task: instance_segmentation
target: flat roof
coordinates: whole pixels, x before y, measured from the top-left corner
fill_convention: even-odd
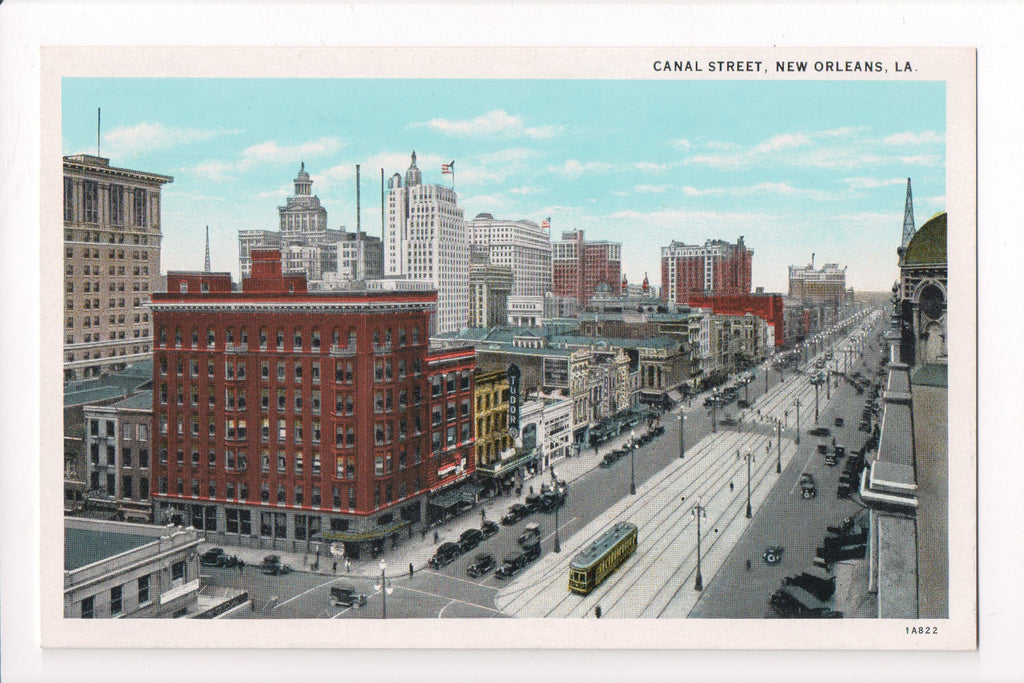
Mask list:
[[[70,571],[95,563],[154,542],[159,539],[148,535],[99,531],[88,529],[72,528],[65,526],[64,535],[64,570]]]

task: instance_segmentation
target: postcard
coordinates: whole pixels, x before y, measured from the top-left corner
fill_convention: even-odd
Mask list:
[[[977,646],[976,74],[974,50],[903,48],[239,48],[54,46],[42,49],[41,251],[54,267],[42,275],[41,412],[63,411],[63,430],[42,433],[41,634],[45,647],[506,648],[968,650]]]

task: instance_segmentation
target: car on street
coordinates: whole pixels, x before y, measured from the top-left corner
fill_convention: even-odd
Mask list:
[[[808,431],[809,435],[820,437],[826,437],[830,436],[831,432],[828,428],[824,427],[816,427]]]
[[[737,407],[745,409],[750,407],[750,403],[746,400],[741,399],[737,403]]]
[[[494,557],[490,554],[483,553],[475,556],[473,561],[467,569],[467,575],[472,578],[476,578],[485,575],[495,568],[495,562]]]
[[[833,448],[834,453],[837,458],[841,458],[845,456],[846,452],[845,445],[841,444],[836,444]]]
[[[541,494],[530,494],[525,497],[524,501],[524,505],[531,511],[538,511],[541,507]]]
[[[488,538],[498,533],[500,529],[498,524],[494,522],[489,520],[484,520],[481,525],[481,531],[484,538]]]
[[[801,497],[804,499],[810,499],[816,497],[816,486],[813,481],[809,482],[805,482],[801,484]]]
[[[522,569],[526,564],[521,554],[514,557],[505,559],[502,564],[495,572],[494,577],[501,579],[507,579],[512,577]]]
[[[802,485],[806,483],[813,485],[816,483],[812,474],[808,472],[805,472],[800,475],[799,483]]]
[[[610,453],[607,453],[597,465],[601,468],[611,468],[618,459]]]
[[[524,528],[524,530],[517,539],[517,543],[521,546],[533,545],[539,542],[540,534],[540,527],[538,523],[534,522],[529,522]]]
[[[736,419],[733,416],[726,415],[718,420],[718,423],[725,426],[734,426],[738,424]]]
[[[828,443],[817,443],[817,452],[822,455],[828,454]]]
[[[777,564],[781,561],[785,548],[781,546],[767,546],[765,550],[762,554],[762,559],[766,564],[773,565]]]
[[[458,545],[461,552],[466,552],[478,546],[483,541],[484,537],[481,530],[475,528],[471,528],[463,531],[458,542]]]
[[[838,463],[838,459],[836,457],[834,453],[828,453],[824,459],[824,463],[828,466],[834,466]]]
[[[529,508],[521,503],[514,503],[502,518],[500,523],[507,525],[514,524],[529,514]]]
[[[224,556],[224,550],[219,547],[213,547],[204,552],[200,556],[200,561],[201,565],[212,566],[220,566],[220,559],[223,554]]]
[[[356,593],[355,588],[350,585],[330,587],[329,601],[331,605],[349,608],[353,607],[357,608],[366,605],[368,599],[365,594]]]
[[[844,419],[841,417],[836,417],[834,421],[834,425],[836,428],[840,428],[844,426]]]
[[[462,550],[457,543],[449,542],[445,542],[439,546],[432,557],[428,561],[428,566],[435,569],[445,566],[453,561],[461,554]]]
[[[293,571],[291,567],[281,561],[281,557],[275,554],[264,556],[260,569],[264,574],[273,575],[281,575],[289,573]]]

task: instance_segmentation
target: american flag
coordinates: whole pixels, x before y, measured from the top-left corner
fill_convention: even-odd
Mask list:
[[[542,229],[549,230],[551,226],[550,221],[550,217],[544,219],[541,224]]]
[[[442,164],[441,169],[443,174],[452,174],[453,176],[455,160],[453,160],[447,164]]]

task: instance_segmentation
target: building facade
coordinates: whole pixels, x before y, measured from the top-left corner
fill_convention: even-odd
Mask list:
[[[552,291],[558,296],[574,297],[578,301],[580,308],[584,308],[601,284],[606,284],[611,293],[617,296],[621,293],[621,243],[606,241],[589,241],[584,239],[584,230],[563,232],[561,240],[553,244],[552,259]]]
[[[277,250],[253,251],[252,276],[243,280],[241,291],[233,292],[229,275],[168,272],[168,293],[155,296],[153,306],[157,342],[153,373],[153,464],[152,492],[157,520],[183,520],[225,543],[293,550],[319,539],[346,542],[350,553],[396,539],[398,531],[423,519],[429,493],[464,479],[473,470],[473,349],[454,348],[435,354],[429,349],[429,319],[437,302],[434,291],[361,291],[308,293],[304,276],[284,276]]]
[[[65,517],[64,617],[87,619],[110,618],[177,618],[196,614],[200,585],[200,569],[198,547],[203,540],[195,529],[167,526],[157,526]]]
[[[498,371],[482,372],[478,370],[475,375],[476,429],[475,437],[476,459],[476,468],[478,472],[491,472],[500,461],[503,453],[512,447],[512,439],[508,431],[509,391],[507,372]]]
[[[947,214],[943,212],[928,220],[911,238],[906,247],[900,249],[900,279],[895,294],[899,311],[900,333],[900,356],[903,362],[913,365],[948,364],[947,327],[948,283],[947,244]]]
[[[488,262],[494,265],[507,266],[511,269],[514,277],[513,296],[542,296],[551,290],[552,274],[552,247],[549,231],[529,220],[496,219],[490,213],[481,213],[468,223],[469,244],[485,248]]]
[[[509,297],[514,288],[514,278],[512,268],[502,265],[494,265],[488,262],[485,254],[474,252],[469,272],[469,282],[470,294],[468,327],[481,327],[504,326],[508,324],[509,312]]]
[[[151,455],[152,393],[146,390],[108,406],[91,405],[84,408],[86,465],[86,475],[88,483],[87,500],[91,509],[111,512],[128,521],[148,522],[152,520],[152,508],[150,496],[151,471]]]
[[[110,166],[108,158],[82,154],[63,157],[64,283],[64,379],[95,377],[149,357],[152,343],[150,314],[146,307],[151,293],[159,288],[161,243],[161,188],[174,179],[170,176]]]
[[[433,332],[440,333],[457,330],[466,326],[469,315],[469,239],[463,212],[454,189],[438,185],[424,185],[414,151],[404,179],[397,172],[389,179],[386,203],[385,271],[388,277],[403,277],[430,282],[437,290],[437,311],[433,324]]]
[[[751,271],[753,251],[747,248],[741,235],[735,244],[719,240],[707,240],[704,245],[690,245],[674,241],[661,249],[661,299],[685,305],[695,296],[743,296],[751,293],[752,281]]]

